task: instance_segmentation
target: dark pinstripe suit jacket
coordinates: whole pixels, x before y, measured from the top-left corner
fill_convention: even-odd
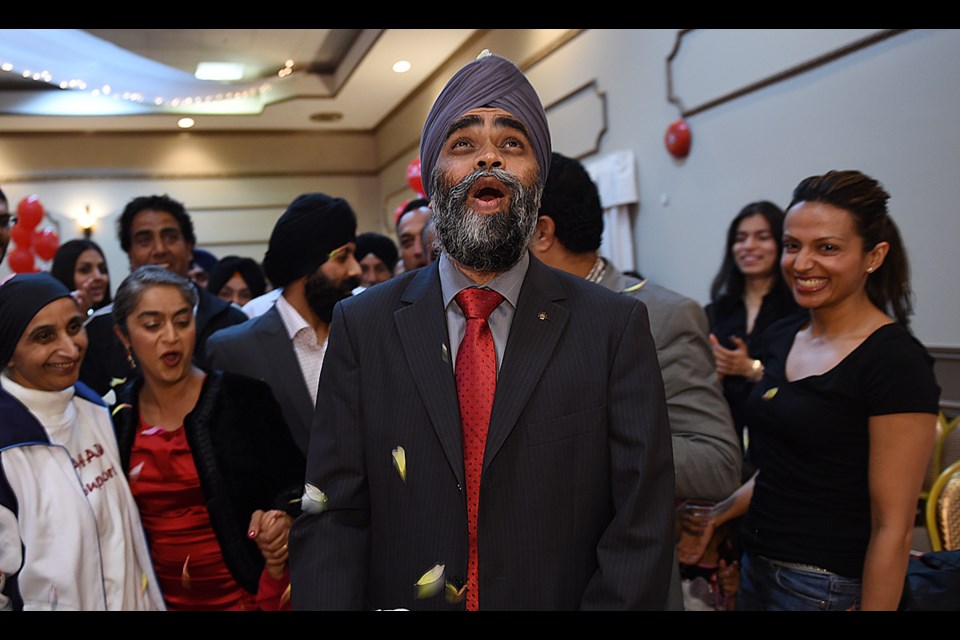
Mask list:
[[[644,304],[548,267],[531,257],[503,358],[485,454],[479,512],[480,609],[484,610],[595,609],[658,609],[664,607],[673,556],[674,472],[664,390]],[[327,495],[326,511],[301,516],[294,524],[289,548],[294,609],[457,609],[444,595],[464,584],[467,560],[467,523],[458,404],[437,268],[436,264],[399,276],[339,304],[334,313],[311,437],[306,480]],[[415,588],[417,581],[436,564],[445,568],[437,593]],[[405,480],[395,467],[393,452],[402,446],[406,462]]]

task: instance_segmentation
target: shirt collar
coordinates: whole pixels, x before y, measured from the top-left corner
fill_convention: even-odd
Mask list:
[[[298,333],[305,329],[309,329],[312,333],[313,328],[285,298],[282,294],[277,299],[275,303],[282,322],[291,340],[295,338]]]
[[[507,271],[497,276],[482,286],[499,292],[512,307],[516,308],[520,290],[529,264],[529,253],[525,251],[518,262]],[[459,271],[445,253],[441,253],[438,259],[439,263],[439,272],[444,308],[448,308],[454,297],[463,289],[476,286],[469,278]]]

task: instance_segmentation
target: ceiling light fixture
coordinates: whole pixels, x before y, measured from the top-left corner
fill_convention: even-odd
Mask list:
[[[293,72],[294,60],[289,59],[286,60],[284,68],[280,69],[278,72],[278,77],[282,78],[289,75]]]
[[[403,73],[408,72],[411,68],[411,63],[406,60],[400,60],[395,62],[392,68],[393,71],[397,73]]]
[[[179,128],[185,129],[192,128],[195,124],[195,119],[188,117],[184,117],[179,119],[177,123]]]
[[[198,79],[202,80],[221,81],[234,81],[241,80],[244,76],[244,68],[242,64],[226,62],[199,62],[194,75]]]

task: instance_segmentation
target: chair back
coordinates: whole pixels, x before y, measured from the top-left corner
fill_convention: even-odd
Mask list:
[[[926,500],[930,489],[938,477],[943,468],[940,461],[941,459],[942,441],[949,422],[944,414],[941,410],[938,414],[935,430],[935,436],[934,445],[922,485],[920,497],[921,503]]]
[[[926,503],[926,523],[932,551],[949,550],[960,550],[960,459],[943,470],[930,489]]]
[[[958,460],[960,460],[960,414],[951,420],[947,420],[942,413],[940,415],[944,421],[942,434],[937,439],[934,454],[937,462],[941,470],[946,468]]]

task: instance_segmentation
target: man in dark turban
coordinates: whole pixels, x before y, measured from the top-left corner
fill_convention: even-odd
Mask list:
[[[393,275],[399,256],[397,247],[393,240],[385,235],[373,232],[367,232],[357,236],[356,243],[356,257],[361,267],[362,271],[360,282],[362,286],[369,287],[390,279]]]
[[[355,257],[356,216],[346,200],[321,193],[307,193],[296,198],[278,220],[271,234],[263,264],[267,277],[275,287],[282,288],[282,293],[268,311],[240,325],[222,330],[207,340],[206,353],[212,367],[266,381],[283,410],[285,419],[298,446],[306,453],[320,371],[323,364],[329,326],[335,304],[350,295],[359,284],[360,268]]]
[[[544,265],[528,253],[551,156],[549,128],[540,100],[527,78],[511,61],[485,54],[453,75],[428,114],[421,136],[421,165],[442,251],[432,264],[396,277],[336,306],[314,418],[301,516],[294,524],[289,542],[294,609],[410,609],[459,610],[661,609],[666,606],[674,539],[674,469],[664,390],[644,303]]]

